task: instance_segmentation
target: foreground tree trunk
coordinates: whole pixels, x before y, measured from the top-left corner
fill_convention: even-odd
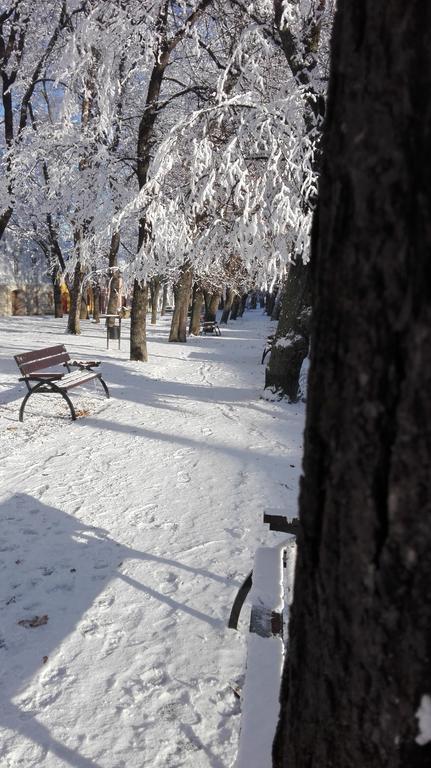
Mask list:
[[[310,279],[310,267],[300,262],[290,265],[288,277],[285,283],[275,341],[271,351],[269,362],[265,372],[265,387],[281,395],[286,395],[290,401],[295,402],[298,394],[300,369],[309,349],[309,326],[311,310]]]
[[[187,323],[188,309],[190,301],[190,295],[192,283],[192,270],[187,266],[183,271],[175,289],[175,305],[172,318],[169,342],[186,342],[187,338]]]
[[[282,708],[274,765],[295,768],[420,768],[431,765],[431,734],[428,721],[431,704],[431,428],[431,324],[430,223],[431,112],[424,96],[431,89],[431,7],[419,1],[376,3],[371,0],[346,0],[338,6],[333,42],[332,71],[318,210],[313,240],[313,310],[312,355],[305,441],[304,476],[301,484],[298,553],[294,600],[291,612],[289,652],[281,698]]]
[[[193,288],[192,311],[190,322],[189,330],[189,334],[197,336],[200,332],[201,326],[201,314],[202,306],[204,301],[204,297],[202,289],[195,283]]]
[[[146,316],[148,301],[148,283],[142,284],[136,279],[134,283],[131,311],[130,353],[130,359],[133,360],[146,362],[148,357],[146,338]]]
[[[80,262],[78,261],[75,267],[73,281],[70,291],[70,305],[68,319],[67,331],[69,334],[78,335],[81,333],[80,321],[82,284],[83,274]]]

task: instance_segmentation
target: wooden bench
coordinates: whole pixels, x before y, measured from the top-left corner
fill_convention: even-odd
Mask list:
[[[288,605],[292,596],[294,568],[296,549],[295,539],[292,535],[288,540],[273,547],[259,547],[256,551],[253,570],[247,577],[239,591],[230,615],[229,627],[237,628],[239,613],[249,591],[252,604],[250,616],[245,681],[241,696],[242,708],[239,747],[235,768],[272,768],[272,745],[279,713],[279,691],[286,644],[283,635],[285,621],[284,610]],[[296,534],[298,527],[297,519],[290,521],[283,515],[275,514],[279,510],[272,510],[264,516],[264,521],[270,524],[271,529],[277,530],[278,523],[284,532]]]
[[[100,361],[88,361],[72,360],[64,345],[55,346],[18,354],[14,358],[22,375],[19,380],[25,382],[28,391],[21,404],[19,415],[19,419],[22,423],[26,404],[31,395],[35,393],[53,393],[61,395],[67,403],[71,412],[72,420],[77,418],[74,407],[67,393],[71,389],[84,384],[89,381],[98,379],[103,387],[107,397],[110,397],[109,390],[100,373],[92,369],[100,365]],[[45,370],[65,365],[67,371],[48,372]]]
[[[220,327],[216,321],[203,321],[201,326],[200,335],[212,334],[217,336],[221,336]]]

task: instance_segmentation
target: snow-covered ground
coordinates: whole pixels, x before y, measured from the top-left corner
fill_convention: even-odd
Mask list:
[[[193,338],[185,345],[168,343],[168,318],[149,331],[149,364],[128,362],[128,325],[125,321],[122,348],[106,350],[104,328],[84,321],[82,337],[64,336],[64,321],[51,318],[0,318],[0,667],[1,673],[0,764],[6,768],[126,768],[161,767],[225,768],[234,764],[241,711],[234,689],[241,687],[244,659],[246,619],[237,633],[225,627],[237,588],[250,569],[257,544],[279,541],[280,534],[270,533],[262,523],[263,510],[269,506],[295,513],[301,450],[304,406],[261,400],[264,372],[260,362],[265,336],[274,326],[258,311],[251,311],[222,331],[222,338]],[[65,402],[54,396],[34,396],[29,400],[23,425],[18,422],[19,404],[24,393],[13,354],[64,342],[73,356],[99,358],[113,399],[106,400],[100,386],[76,389],[72,396],[83,416],[72,423]],[[22,625],[37,616],[40,626]]]

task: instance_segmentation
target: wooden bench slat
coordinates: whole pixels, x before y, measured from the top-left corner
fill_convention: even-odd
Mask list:
[[[79,385],[88,381],[94,380],[98,375],[89,371],[85,371],[79,370],[80,371],[73,372],[69,374],[64,375],[60,381],[56,382],[56,386],[57,386],[61,389],[67,390],[68,389]]]
[[[50,367],[56,366],[68,361],[71,358],[67,352],[63,352],[58,354],[22,364],[18,364],[23,375],[34,373],[39,370],[43,370]]]
[[[18,366],[20,366],[24,363],[30,362],[34,360],[39,360],[44,358],[48,358],[62,353],[68,353],[64,345],[57,345],[55,346],[41,349],[23,353],[14,356],[15,361],[17,362]]]

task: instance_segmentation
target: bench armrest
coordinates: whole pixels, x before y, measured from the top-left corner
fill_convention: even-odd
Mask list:
[[[66,366],[73,367],[77,367],[81,369],[91,370],[92,368],[100,366],[101,362],[100,360],[85,361],[79,360],[71,360],[63,364]]]

